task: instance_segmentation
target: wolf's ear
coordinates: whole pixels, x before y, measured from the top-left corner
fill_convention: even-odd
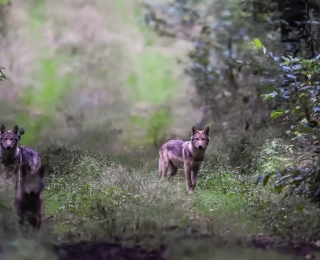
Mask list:
[[[2,124],[1,127],[1,134],[3,134],[6,130],[5,126]]]
[[[191,134],[193,135],[197,133],[198,131],[196,127],[194,126],[192,126],[192,129]]]
[[[210,128],[211,127],[207,126],[204,131],[205,134],[208,135],[210,134]]]
[[[18,125],[15,125],[13,129],[13,133],[18,134],[19,129]]]

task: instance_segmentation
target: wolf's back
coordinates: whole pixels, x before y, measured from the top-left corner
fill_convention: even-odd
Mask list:
[[[33,149],[29,147],[22,146],[20,147],[21,151],[21,159],[22,159],[21,163],[30,166],[31,170],[36,171],[37,171],[40,169],[41,165],[41,159],[37,152]]]

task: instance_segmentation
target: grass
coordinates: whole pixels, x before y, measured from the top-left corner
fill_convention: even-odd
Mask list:
[[[116,161],[107,155],[77,148],[71,149],[49,145],[41,151],[41,155],[50,172],[46,179],[45,202],[45,217],[53,216],[54,222],[44,223],[44,234],[57,241],[104,240],[111,242],[119,242],[129,245],[138,244],[153,248],[165,246],[167,259],[197,259],[201,256],[223,259],[236,255],[245,259],[254,259],[258,255],[262,257],[279,257],[274,251],[267,253],[247,248],[243,242],[248,235],[272,235],[298,240],[313,239],[317,237],[317,231],[320,224],[317,218],[319,211],[314,205],[298,199],[282,201],[280,195],[274,193],[271,185],[256,184],[257,177],[253,175],[244,175],[221,166],[213,166],[210,161],[205,164],[200,173],[198,185],[194,196],[187,195],[183,178],[178,177],[172,182],[158,179],[156,170],[150,166],[150,157],[128,157],[127,160]],[[32,238],[28,247],[33,248],[39,246]],[[276,159],[269,158],[265,163]],[[48,250],[47,246],[43,244],[44,250]]]
[[[197,252],[202,251],[204,255],[210,254],[219,255],[223,258],[228,256],[226,249],[250,258],[262,252],[243,248],[242,240],[251,235],[262,235],[289,238],[295,241],[313,240],[318,236],[317,231],[320,224],[317,218],[319,211],[316,206],[302,199],[282,200],[282,194],[276,194],[273,189],[272,183],[264,186],[256,181],[256,175],[243,175],[220,166],[214,167],[208,161],[200,173],[199,182],[194,196],[187,195],[185,187],[184,178],[177,177],[173,182],[158,179],[156,171],[143,163],[143,158],[130,159],[121,163],[113,161],[110,157],[102,155],[95,155],[87,151],[66,151],[49,159],[54,167],[51,175],[47,177],[46,202],[46,216],[53,215],[55,219],[53,230],[63,239],[74,241],[93,239],[101,239],[120,242],[131,245],[136,243],[149,247],[158,248],[164,245],[168,246],[168,259],[174,259],[177,254],[185,259],[195,259]],[[223,249],[219,250],[209,248],[210,244]],[[58,163],[60,156],[67,160]],[[276,158],[268,158],[274,162]]]

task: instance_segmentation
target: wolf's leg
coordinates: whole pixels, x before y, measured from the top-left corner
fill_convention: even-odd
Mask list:
[[[184,169],[185,173],[186,185],[188,193],[191,194],[193,193],[192,187],[191,176],[191,169],[189,165],[185,165]]]
[[[158,165],[159,163],[158,168],[159,177],[160,179],[163,175],[163,157],[161,149],[159,152],[159,161]]]
[[[163,153],[163,152],[160,151],[159,156],[160,156],[159,159],[159,177],[165,178],[166,175],[168,171],[169,165],[169,160],[168,155]]]
[[[39,200],[39,207],[36,213],[37,219],[37,223],[36,228],[39,232],[42,223],[42,219],[43,205],[43,200],[42,195]]]
[[[22,230],[21,229],[23,228],[24,218],[22,211],[19,209],[17,209],[16,216],[17,218],[15,223],[17,224],[15,225],[17,234],[20,235],[22,234]]]
[[[171,172],[169,178],[171,181],[176,174],[178,170],[179,169],[175,166],[174,166],[172,162],[170,162],[171,170]]]
[[[196,181],[197,179],[198,173],[200,166],[196,165],[191,171],[191,176],[192,190],[194,191],[196,185]]]

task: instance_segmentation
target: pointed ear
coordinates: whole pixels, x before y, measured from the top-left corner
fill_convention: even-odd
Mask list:
[[[204,131],[205,134],[208,135],[210,134],[210,128],[211,127],[207,126]]]
[[[194,126],[192,126],[192,129],[191,134],[193,135],[197,133],[198,131],[196,127]]]
[[[5,126],[2,124],[1,127],[1,134],[3,134],[6,130]]]
[[[13,129],[13,133],[18,134],[19,129],[18,125],[15,125]]]

